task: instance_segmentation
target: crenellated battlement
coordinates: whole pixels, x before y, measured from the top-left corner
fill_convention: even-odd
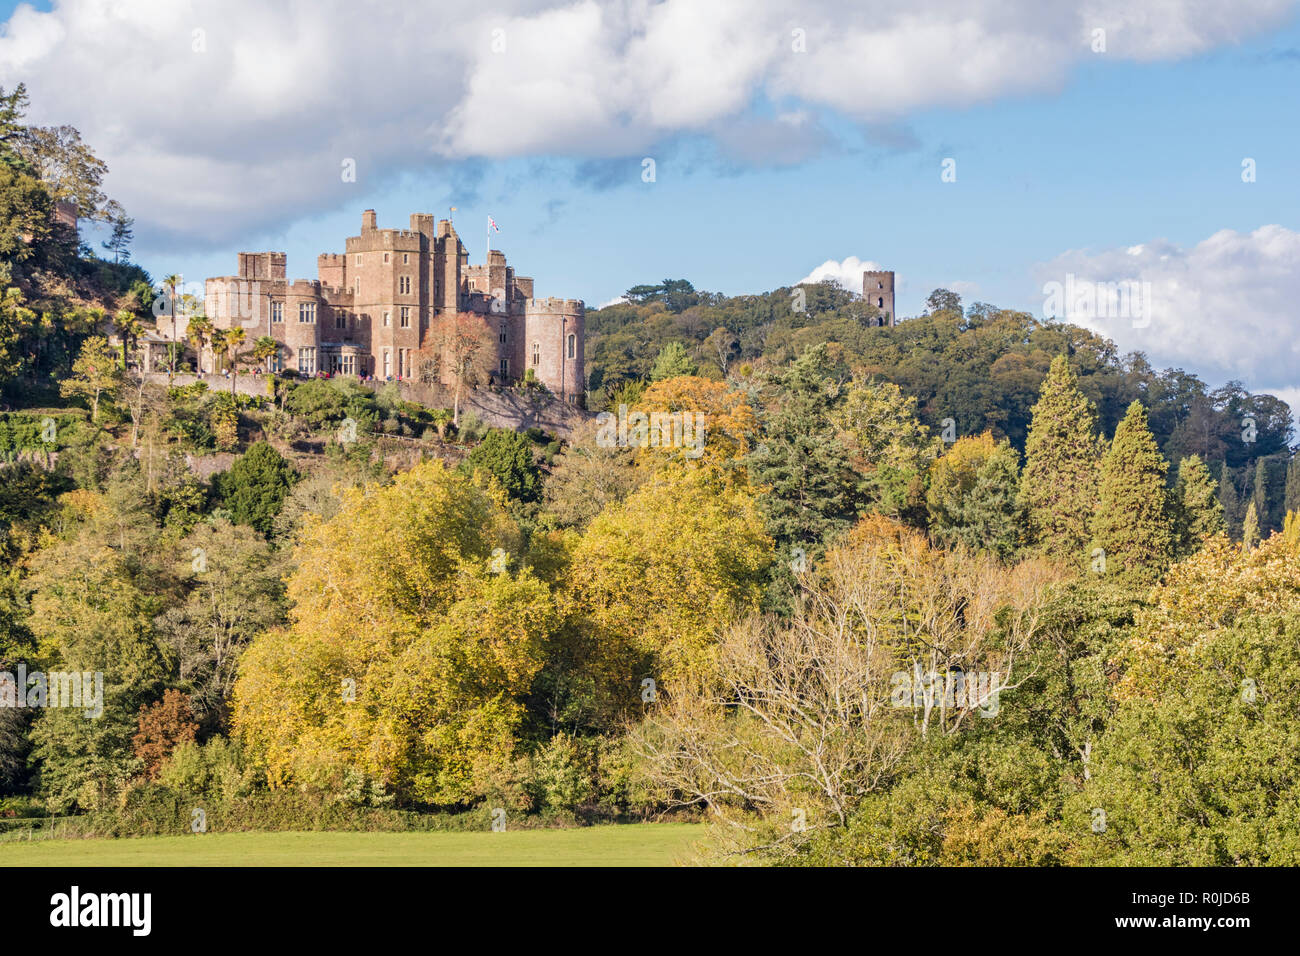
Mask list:
[[[410,215],[410,228],[379,228],[375,210],[364,210],[359,235],[343,238],[343,252],[324,252],[317,257],[318,278],[287,280],[285,252],[240,253],[236,276],[208,279],[212,318],[219,327],[228,327],[250,296],[260,297],[269,334],[282,344],[283,365],[308,375],[323,371],[397,379],[415,376],[417,366],[439,347],[446,322],[475,322],[488,352],[485,365],[494,384],[512,384],[530,374],[570,401],[579,401],[585,389],[583,338],[585,308],[581,299],[534,296],[534,278],[516,275],[503,250],[489,249],[484,262],[470,265],[468,251],[450,221],[423,212]],[[240,283],[240,298],[222,293],[221,283]],[[350,357],[340,358],[340,343],[349,343]]]

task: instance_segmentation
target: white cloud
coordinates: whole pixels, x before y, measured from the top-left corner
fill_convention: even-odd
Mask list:
[[[353,157],[361,184],[468,158],[549,155],[595,159],[642,155],[684,132],[716,137],[722,155],[736,161],[797,162],[821,129],[815,117],[826,110],[884,128],[915,108],[959,105],[1059,87],[1078,63],[1097,59],[1089,46],[1091,29],[1107,29],[1107,60],[1187,56],[1270,28],[1290,10],[1292,0],[1242,0],[1230,6],[1190,0],[1091,0],[1075,6],[1031,0],[891,0],[870,4],[813,0],[796,8],[776,0],[577,0],[498,0],[495,14],[476,6],[317,0],[310,4],[270,5],[260,0],[132,0],[57,0],[49,13],[18,7],[0,36],[0,84],[29,83],[36,122],[75,124],[113,169],[109,186],[147,229],[215,240],[349,200],[339,164]],[[773,104],[775,119],[760,118],[759,103]],[[795,30],[803,31],[805,52],[796,52]]]
[[[813,283],[829,280],[834,281],[847,290],[860,295],[863,290],[863,274],[867,271],[879,271],[885,268],[872,260],[861,260],[855,256],[849,256],[842,260],[827,260],[794,284]]]
[[[1300,299],[1300,234],[1276,224],[1263,226],[1247,234],[1225,229],[1186,249],[1161,239],[1126,248],[1097,251],[1070,251],[1037,268],[1046,300],[1049,292],[1073,284],[1074,307],[1067,305],[1066,318],[1112,338],[1122,350],[1145,351],[1155,364],[1185,367],[1216,381],[1239,379],[1251,388],[1280,394],[1300,387],[1300,318],[1295,305]],[[1088,302],[1106,299],[1091,293],[1108,288],[1097,283],[1137,282],[1139,309],[1102,310]]]

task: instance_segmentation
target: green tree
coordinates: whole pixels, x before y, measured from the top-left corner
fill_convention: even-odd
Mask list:
[[[540,472],[533,459],[531,442],[524,436],[512,430],[493,428],[465,459],[465,469],[470,472],[481,469],[493,475],[499,482],[510,498],[528,503],[538,499],[541,489]]]
[[[1172,497],[1174,517],[1175,555],[1180,558],[1193,554],[1208,538],[1226,531],[1223,506],[1218,497],[1216,484],[1204,462],[1196,454],[1181,459],[1178,469],[1178,475]]]
[[[254,343],[250,353],[253,359],[262,366],[265,371],[271,371],[270,360],[279,356],[281,347],[279,343],[271,336],[260,336]]]
[[[1262,538],[1255,501],[1252,499],[1249,503],[1242,527],[1242,542],[1245,548],[1252,549],[1259,545]]]
[[[1076,378],[1064,355],[1058,355],[1052,362],[1032,412],[1032,421],[1026,445],[1026,462],[1021,476],[1020,501],[1026,512],[1027,533],[1032,546],[1050,556],[1081,565],[1089,535],[1089,526],[1098,498],[1100,442],[1096,434],[1096,415],[1092,403],[1078,390]]]
[[[258,442],[251,446],[245,454],[236,459],[228,471],[213,477],[213,496],[228,510],[236,523],[249,525],[264,535],[269,535],[273,526],[273,522],[297,476],[290,463],[266,442]]]
[[[680,342],[674,341],[669,343],[659,352],[651,369],[650,378],[653,383],[680,376],[694,376],[698,371],[698,366],[690,357],[685,347]]]
[[[73,365],[71,376],[60,382],[60,394],[64,397],[83,397],[90,403],[92,421],[96,421],[101,398],[107,396],[111,398],[122,383],[122,369],[117,365],[116,358],[105,337],[96,335],[88,338],[83,342],[80,352]]]
[[[1285,514],[1295,513],[1300,514],[1300,455],[1293,454],[1288,463],[1284,491],[1284,509]]]
[[[136,314],[127,309],[119,309],[114,318],[114,325],[117,333],[121,340],[122,354],[122,368],[127,369],[130,351],[144,330],[144,326]]]
[[[766,515],[768,531],[777,543],[778,553],[787,558],[776,567],[785,567],[795,547],[801,549],[805,557],[816,555],[831,536],[853,524],[863,502],[862,483],[836,418],[844,401],[845,389],[830,376],[828,346],[820,345],[809,349],[771,380],[776,394],[763,422],[760,442],[749,460],[750,483],[763,490],[759,501]]]
[[[113,253],[113,263],[125,263],[130,261],[129,247],[132,240],[134,219],[127,216],[123,207],[115,201],[110,200],[105,209],[106,220],[111,224],[111,236],[101,244],[104,249]]]
[[[1223,507],[1225,525],[1230,535],[1236,537],[1240,534],[1243,516],[1234,476],[1226,461],[1221,466],[1218,487],[1220,501]]]
[[[927,501],[930,532],[935,541],[948,548],[961,544],[975,551],[989,551],[1005,562],[1018,550],[1021,518],[1018,502],[1019,476],[1019,454],[1005,441],[998,444],[988,432],[979,436],[959,438],[931,467]]]
[[[1255,505],[1261,533],[1266,535],[1276,527],[1273,519],[1272,494],[1272,483],[1268,468],[1268,459],[1261,457],[1256,462],[1253,485],[1252,501]]]
[[[1174,542],[1166,491],[1168,466],[1148,428],[1146,410],[1135,400],[1117,428],[1110,447],[1102,463],[1100,498],[1092,526],[1094,546],[1104,550],[1107,573],[1115,573],[1139,583],[1152,584],[1171,561]]]

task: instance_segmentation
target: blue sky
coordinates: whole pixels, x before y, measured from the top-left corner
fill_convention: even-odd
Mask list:
[[[915,314],[935,286],[956,287],[965,298],[1042,313],[1044,280],[1069,270],[1101,280],[1123,278],[1124,250],[1145,249],[1131,273],[1170,290],[1169,314],[1141,332],[1124,323],[1094,323],[1126,348],[1142,347],[1157,361],[1300,398],[1293,351],[1300,327],[1294,308],[1300,252],[1300,131],[1294,121],[1300,78],[1300,23],[1291,4],[1258,0],[1260,28],[1226,25],[1188,4],[1188,25],[1111,29],[1111,52],[1069,51],[1064,63],[1053,65],[1056,21],[1026,27],[1026,45],[992,5],[965,60],[933,66],[882,108],[852,63],[822,59],[815,69],[844,77],[827,92],[770,64],[758,79],[712,83],[707,59],[685,53],[648,92],[621,90],[629,78],[619,50],[547,55],[541,74],[502,80],[488,55],[446,65],[466,86],[426,112],[421,98],[387,116],[358,73],[365,59],[324,58],[335,66],[297,78],[275,57],[238,57],[239,34],[210,27],[205,68],[230,47],[236,64],[274,93],[244,98],[227,73],[189,77],[185,49],[170,69],[177,89],[142,68],[135,88],[114,77],[115,90],[66,90],[58,72],[115,33],[84,26],[112,5],[81,0],[10,20],[0,41],[0,83],[28,80],[36,121],[76,124],[113,167],[108,186],[137,219],[135,257],[156,276],[177,270],[190,279],[231,272],[237,250],[284,249],[294,277],[313,277],[317,252],[336,251],[358,228],[362,208],[376,208],[381,226],[405,226],[410,212],[458,209],[455,220],[474,262],[482,259],[487,214],[503,228],[494,243],[543,295],[579,297],[593,307],[642,282],[677,276],[728,295],[762,291],[797,281],[828,261],[871,260],[899,273],[901,314]],[[542,110],[519,102],[529,85],[548,81],[555,63],[598,64],[607,52],[610,66],[592,82],[591,98],[629,96],[607,115],[582,116],[583,89],[566,78]],[[514,36],[549,17],[597,18],[601,36],[619,42],[617,15],[594,5],[516,4],[500,20]],[[169,35],[187,44],[190,23],[217,23],[197,2]],[[676,81],[684,75],[682,89],[636,118],[637,104]],[[741,100],[695,111],[690,97],[726,99],[737,86]],[[949,24],[938,0],[920,13],[940,32]],[[991,60],[1025,58],[1024,67],[985,62],[979,51],[1006,44]],[[357,182],[341,182],[339,161],[357,158]],[[303,30],[302,46],[348,41]],[[810,56],[833,41],[809,29]],[[956,160],[956,182],[941,182],[943,159]],[[655,182],[641,181],[644,157],[656,160]],[[717,68],[749,69],[742,57],[726,55]],[[1241,181],[1245,158],[1256,162],[1256,182]],[[338,96],[318,98],[311,87],[333,83]],[[823,17],[851,16],[821,2]],[[396,51],[393,83],[405,81]],[[774,31],[798,21],[780,13]],[[488,29],[491,17],[462,29]]]

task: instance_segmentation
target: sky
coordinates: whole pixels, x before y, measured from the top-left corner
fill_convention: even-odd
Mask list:
[[[291,277],[314,278],[317,253],[340,250],[371,207],[384,227],[406,227],[412,211],[453,217],[474,262],[482,261],[488,215],[501,226],[492,242],[543,296],[579,297],[595,308],[634,285],[679,277],[723,294],[757,293],[811,278],[833,278],[860,292],[861,270],[879,266],[897,272],[900,315],[919,314],[931,289],[1088,325],[1163,366],[1185,367],[1216,385],[1232,378],[1300,405],[1300,123],[1300,11],[1292,0],[1095,0],[1083,3],[995,0],[776,3],[768,0],[421,3],[356,0],[186,2],[182,0],[74,0],[0,6],[0,85],[28,84],[32,123],[74,125],[110,167],[105,189],[135,217],[134,258],[156,276],[178,271],[191,281],[232,272],[238,250],[286,250]],[[1129,282],[1137,298],[1110,315],[1089,306],[1089,294]],[[1053,289],[1073,289],[1060,309]]]

